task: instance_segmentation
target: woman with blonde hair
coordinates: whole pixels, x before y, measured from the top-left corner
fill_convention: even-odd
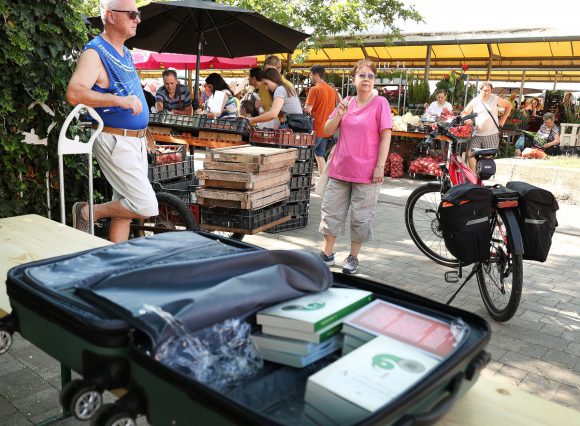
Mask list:
[[[319,257],[329,266],[334,265],[334,246],[338,235],[344,234],[346,219],[350,209],[350,252],[341,271],[346,274],[355,274],[359,267],[358,256],[363,243],[372,240],[372,229],[380,187],[384,179],[384,168],[390,146],[392,122],[391,110],[388,101],[374,92],[376,66],[371,60],[365,59],[357,62],[350,74],[357,94],[342,100],[326,122],[324,128],[325,134],[334,134],[340,129],[339,138],[328,166],[329,181],[323,198],[319,231],[323,234],[323,247]]]

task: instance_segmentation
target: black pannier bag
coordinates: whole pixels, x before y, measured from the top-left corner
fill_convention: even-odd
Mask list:
[[[491,158],[481,158],[477,163],[476,169],[477,175],[482,180],[487,180],[491,178],[496,172],[496,165],[495,161]]]
[[[297,133],[311,133],[313,129],[313,118],[306,114],[286,114],[286,122],[291,130]]]
[[[491,236],[490,219],[492,208],[492,195],[490,189],[472,184],[462,184],[453,187],[443,196],[438,211],[443,238],[448,251],[465,265],[488,259],[490,254],[490,240]]]
[[[524,250],[523,259],[544,262],[547,258],[552,242],[552,237],[557,226],[556,212],[559,208],[557,201],[552,193],[544,189],[532,185],[525,182],[514,181],[507,184],[507,188],[514,190],[519,193],[519,224],[522,236]]]

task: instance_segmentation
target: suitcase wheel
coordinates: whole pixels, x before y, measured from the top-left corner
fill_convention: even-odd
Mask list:
[[[12,340],[12,335],[9,331],[2,329],[0,329],[0,354],[3,354],[7,352],[10,348],[12,344],[13,338]]]
[[[93,384],[83,380],[76,379],[64,386],[60,394],[60,402],[64,409],[68,409],[74,416],[77,420],[88,420],[92,418],[100,407],[101,407],[103,400],[101,391]]]
[[[136,424],[134,417],[117,404],[104,404],[97,412],[91,421],[91,426],[135,426]]]

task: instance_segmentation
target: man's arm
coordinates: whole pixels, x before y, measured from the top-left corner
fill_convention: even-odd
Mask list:
[[[102,93],[91,90],[92,88],[99,79],[101,73],[106,72],[98,54],[94,49],[88,49],[81,54],[77,67],[67,87],[66,98],[69,103],[74,106],[81,103],[91,107],[119,107],[125,109],[130,109],[133,115],[139,114],[142,110],[143,106],[139,98],[133,95],[129,96],[118,96],[108,93]]]
[[[314,104],[316,100],[316,90],[312,90],[315,88],[310,89],[308,92],[307,98],[305,102],[304,111],[306,114],[310,114],[312,110]]]
[[[510,114],[512,109],[512,105],[511,102],[507,101],[507,100],[500,97],[498,97],[498,106],[503,107],[504,109],[504,113],[503,113],[501,118],[498,123],[500,127],[504,126],[505,123]]]
[[[193,111],[191,96],[189,90],[187,86],[183,86],[183,87],[185,91],[184,105],[182,108],[178,108],[171,110],[172,113],[178,115],[191,115]]]

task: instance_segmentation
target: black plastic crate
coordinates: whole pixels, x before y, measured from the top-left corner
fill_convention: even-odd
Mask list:
[[[292,203],[287,204],[288,216],[289,214],[292,218],[296,218],[304,215],[308,215],[309,209],[309,201],[304,202]]]
[[[303,228],[308,225],[308,215],[304,215],[296,218],[292,218],[286,222],[269,229],[265,230],[265,232],[272,233],[278,233],[291,230]]]
[[[194,156],[188,156],[185,161],[168,164],[156,165],[149,164],[148,175],[150,182],[161,182],[171,180],[193,174],[194,172]]]
[[[308,188],[311,186],[312,178],[312,174],[307,174],[305,175],[297,175],[292,177],[289,184],[291,190],[296,189],[301,189]]]
[[[217,118],[215,119],[208,118],[207,116],[201,116],[199,127],[200,130],[204,130],[211,131],[227,133],[239,134],[247,137],[249,134],[249,124],[248,120],[244,118],[222,119]]]
[[[309,201],[310,199],[310,185],[306,188],[298,189],[290,191],[290,196],[288,201],[289,203],[300,202]]]
[[[195,175],[188,175],[176,181],[167,182],[154,184],[154,188],[155,192],[165,192],[175,196],[186,204],[194,204],[196,201],[195,190],[198,186],[198,181]]]
[[[254,143],[250,143],[255,146],[275,148],[282,148],[280,149],[289,148],[294,148],[298,150],[296,161],[304,161],[313,160],[314,156],[314,146],[293,146],[278,144],[274,144]]]
[[[241,209],[233,209],[218,207],[201,206],[201,223],[204,224],[235,229],[252,230],[271,223],[288,215],[287,211],[286,200],[264,208],[247,210]]]
[[[178,162],[182,162],[186,157],[186,145],[166,145],[156,144],[154,152],[150,153],[149,159],[149,163],[153,165],[161,165],[170,164]]]
[[[309,160],[311,161],[303,161],[299,162],[299,161],[295,162],[292,168],[291,173],[293,175],[302,175],[312,173],[313,169],[313,161]]]
[[[185,115],[180,115],[164,112],[159,113],[150,113],[149,120],[149,125],[155,125],[165,127],[169,127],[189,132],[198,130],[200,125],[201,115],[195,115],[191,116]]]

